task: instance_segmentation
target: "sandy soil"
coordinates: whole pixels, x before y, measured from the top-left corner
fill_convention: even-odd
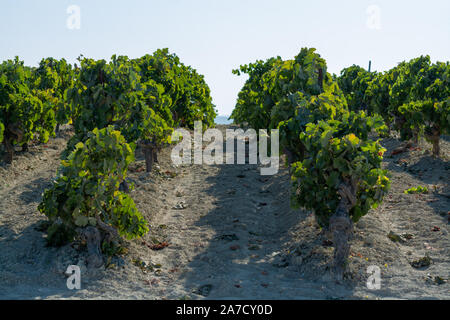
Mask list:
[[[45,234],[37,230],[41,222],[47,219],[36,210],[43,191],[50,186],[59,165],[59,156],[71,132],[63,130],[62,137],[52,140],[46,145],[31,146],[29,152],[19,153],[11,166],[0,165],[0,299],[449,299],[450,252],[449,221],[450,142],[442,140],[443,157],[435,160],[427,153],[431,146],[422,141],[419,149],[387,157],[384,164],[392,173],[392,188],[383,205],[362,219],[356,226],[346,283],[337,284],[330,278],[329,269],[333,250],[324,234],[318,228],[310,212],[289,209],[289,171],[283,167],[276,176],[262,177],[255,165],[189,166],[174,167],[170,160],[170,149],[163,150],[159,163],[150,175],[143,172],[144,162],[140,153],[130,169],[129,180],[136,188],[131,194],[139,209],[151,223],[151,232],[142,239],[127,242],[128,253],[107,262],[107,267],[95,269],[86,264],[86,253],[74,244],[61,248],[45,247]],[[81,266],[82,289],[73,291],[67,289],[65,271],[70,264]],[[381,267],[381,290],[367,290],[367,267],[372,265]],[[426,195],[405,195],[404,190],[417,185],[429,187],[431,193]],[[431,266],[415,269],[410,263],[427,255],[431,258]],[[391,137],[382,142],[390,153],[402,143]],[[158,251],[150,249],[152,244],[167,242],[170,246]],[[389,232],[399,236],[395,242],[388,237]]]

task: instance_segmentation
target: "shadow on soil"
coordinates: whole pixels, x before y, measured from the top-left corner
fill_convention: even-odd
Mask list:
[[[37,230],[40,226],[43,220],[30,225],[18,234],[7,225],[0,225],[0,271],[0,299],[43,299],[56,295],[62,298],[68,298],[74,296],[75,292],[68,289],[66,285],[66,278],[63,273],[65,265],[69,266],[75,264],[77,252],[69,246],[58,248],[47,247],[43,233]],[[7,254],[13,252],[15,254]]]
[[[216,199],[216,208],[210,211],[195,223],[199,226],[207,226],[214,229],[216,235],[188,266],[191,270],[184,278],[186,286],[186,290],[210,299],[342,299],[352,295],[352,285],[337,285],[333,280],[322,281],[323,274],[317,274],[315,279],[303,277],[304,267],[298,265],[288,253],[288,248],[298,245],[291,236],[291,232],[308,218],[310,214],[300,210],[291,210],[289,202],[290,181],[288,171],[284,166],[276,176],[261,176],[257,165],[220,165],[217,175],[209,177],[207,181],[211,186],[206,192]],[[304,237],[306,248],[322,241],[319,237],[315,236],[311,238]],[[319,270],[323,261],[310,260],[306,267]]]
[[[440,190],[430,190],[432,200],[427,203],[436,213],[442,217],[445,223],[450,223],[448,213],[450,209],[450,184],[447,182],[450,181],[450,162],[441,157],[437,158],[430,155],[424,155],[420,157],[417,162],[413,163],[408,162],[411,158],[409,152],[405,152],[394,156],[387,156],[384,160],[387,164],[386,168],[391,171],[400,173],[404,173],[409,175],[420,182],[418,184],[431,186],[440,184],[444,187]],[[399,140],[390,138],[383,141],[383,145],[391,151],[402,144]],[[443,141],[450,141],[449,136],[443,136]]]

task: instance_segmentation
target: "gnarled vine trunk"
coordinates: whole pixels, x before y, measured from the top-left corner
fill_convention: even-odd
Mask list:
[[[87,244],[88,256],[88,267],[98,268],[102,266],[104,262],[103,263],[103,258],[101,250],[101,236],[99,231],[96,227],[90,226],[79,230],[79,233],[84,240],[85,240]]]
[[[151,147],[147,146],[143,149],[143,151],[146,163],[146,172],[151,172],[153,164],[153,150]]]
[[[22,130],[20,130],[18,125],[14,125],[8,124],[5,127],[4,139],[3,143],[5,147],[6,154],[5,155],[4,160],[7,164],[11,164],[13,159],[14,153],[14,141],[19,142],[21,142],[23,138],[23,134]]]
[[[353,223],[350,217],[349,212],[356,203],[356,188],[354,183],[342,183],[339,189],[339,194],[342,196],[338,207],[334,215],[330,219],[330,231],[333,237],[333,242],[335,250],[334,253],[334,258],[333,267],[336,280],[340,281],[343,280],[348,258],[350,253],[350,241],[353,235]]]
[[[154,160],[154,152],[155,148],[154,144],[147,140],[140,143],[141,148],[142,148],[146,163],[146,172],[151,172]]]
[[[95,268],[100,268],[104,263],[102,251],[101,246],[102,241],[113,242],[118,240],[120,236],[117,230],[111,226],[104,223],[98,215],[96,218],[97,226],[89,226],[85,228],[80,228],[77,230],[83,240],[84,239],[86,241],[88,253],[88,266]],[[102,233],[104,236],[103,238]]]
[[[414,145],[417,146],[419,143],[419,134],[418,132],[414,130],[413,133],[413,138],[412,140]]]
[[[4,143],[6,154],[5,152],[4,159],[5,163],[10,164],[12,163],[14,152],[14,148],[11,142],[11,139],[7,137],[4,138],[3,145]]]
[[[439,157],[440,153],[440,143],[439,145],[440,139],[440,132],[441,134],[439,127],[435,126],[434,125],[431,129],[431,133],[432,134],[428,135],[428,138],[431,142],[433,146],[433,156]]]
[[[440,146],[439,141],[440,137],[438,136],[433,136],[432,140],[433,148],[433,155],[437,157],[439,157],[440,153]]]

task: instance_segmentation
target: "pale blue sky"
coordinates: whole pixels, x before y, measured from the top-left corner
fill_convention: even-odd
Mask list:
[[[369,59],[373,61],[373,69],[380,71],[391,68],[398,62],[428,53],[433,60],[448,61],[450,53],[450,0],[380,0],[376,1],[360,0],[306,0],[163,0],[157,1],[121,0],[0,0],[0,62],[18,55],[28,65],[35,65],[44,57],[66,58],[73,63],[80,53],[87,57],[109,59],[112,54],[122,54],[135,58],[165,47],[179,55],[183,62],[192,66],[205,76],[220,114],[230,114],[245,78],[232,75],[231,70],[242,64],[279,55],[287,60],[297,54],[301,47],[315,47],[327,61],[330,72],[338,73],[342,68],[355,64],[367,67]],[[65,26],[69,15],[66,11],[70,5],[78,5],[81,10],[81,29],[72,31]],[[367,9],[371,4],[380,7],[381,30],[371,29],[366,25],[369,18]]]

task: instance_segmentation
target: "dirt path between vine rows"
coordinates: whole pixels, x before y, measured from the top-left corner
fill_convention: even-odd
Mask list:
[[[75,244],[59,248],[45,248],[45,235],[36,229],[45,218],[36,209],[45,188],[50,186],[59,163],[58,157],[65,144],[66,138],[52,140],[47,146],[33,146],[30,152],[20,154],[11,167],[0,167],[0,285],[0,299],[413,299],[449,299],[450,247],[448,216],[450,205],[448,182],[450,178],[449,143],[443,140],[444,160],[434,159],[422,152],[430,146],[425,144],[420,148],[386,158],[385,165],[392,173],[392,190],[381,207],[371,212],[356,225],[347,278],[343,284],[337,284],[330,278],[329,269],[333,250],[322,231],[317,226],[310,212],[291,209],[289,205],[290,184],[288,170],[282,167],[277,175],[268,177],[261,176],[258,167],[253,165],[189,166],[174,167],[170,160],[170,149],[163,150],[159,163],[151,174],[143,173],[144,163],[140,153],[130,169],[129,180],[135,187],[131,194],[138,208],[150,222],[151,230],[143,239],[127,241],[128,252],[107,262],[106,268],[94,269],[87,264],[86,252]],[[80,265],[82,290],[69,290],[66,285],[65,271],[69,265]],[[367,268],[373,265],[381,268],[381,289],[374,291],[367,288]],[[427,195],[404,195],[403,190],[416,185],[428,186],[435,191]],[[431,258],[432,264],[416,270],[410,263],[426,255]],[[395,139],[388,139],[383,142],[390,152],[401,144]],[[388,236],[391,231],[401,239],[394,243]],[[154,250],[153,244],[163,244],[161,250]]]

